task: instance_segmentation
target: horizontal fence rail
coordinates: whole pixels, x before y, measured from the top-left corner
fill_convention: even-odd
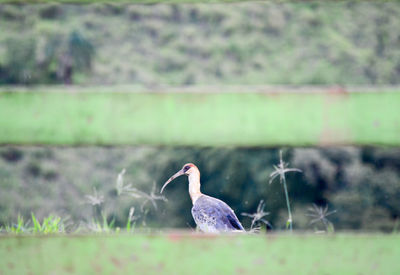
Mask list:
[[[271,235],[245,236],[185,235],[173,233],[162,235],[150,235],[134,234],[130,235],[94,236],[16,237],[5,237],[0,240],[0,273],[5,274],[160,274],[234,274],[239,273],[254,274],[396,274],[400,268],[399,258],[400,254],[400,238],[398,234],[386,235],[359,235],[351,234],[327,236],[309,235]]]
[[[364,93],[333,89],[327,92],[255,92],[251,93],[237,92],[208,93],[194,92],[159,92],[155,93],[143,92],[97,92],[95,88],[93,92],[44,91],[30,92],[0,92],[0,144],[92,145],[161,145],[184,146],[277,146],[285,145],[296,146],[351,145],[400,145],[400,93],[395,91],[377,92],[371,91]]]

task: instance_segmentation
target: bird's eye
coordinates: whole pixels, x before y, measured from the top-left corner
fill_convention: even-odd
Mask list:
[[[185,166],[184,168],[184,172],[188,171],[190,168],[190,166]]]

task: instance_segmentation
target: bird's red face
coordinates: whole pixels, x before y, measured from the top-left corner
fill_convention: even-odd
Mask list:
[[[165,183],[161,189],[160,193],[162,193],[165,187],[172,181],[176,178],[183,175],[188,175],[196,171],[196,170],[198,171],[197,167],[193,164],[192,163],[188,163],[184,165],[181,170],[180,170],[168,179],[167,183],[166,181]]]

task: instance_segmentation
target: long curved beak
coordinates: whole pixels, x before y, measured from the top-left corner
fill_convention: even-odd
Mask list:
[[[160,193],[162,193],[165,187],[172,181],[176,178],[182,175],[184,175],[183,169],[180,170],[168,179],[162,187]]]

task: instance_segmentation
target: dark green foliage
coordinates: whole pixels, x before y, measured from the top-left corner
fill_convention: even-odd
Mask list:
[[[39,14],[41,18],[51,20],[53,20],[61,17],[63,13],[63,10],[62,5],[55,3],[50,3],[52,4],[45,5],[39,10]]]
[[[399,151],[395,149],[373,148],[366,148],[362,150],[357,150],[353,148],[343,148],[341,149],[325,149],[321,150],[311,149],[303,149],[295,159],[294,165],[304,170],[306,183],[314,185],[317,189],[319,194],[317,199],[321,203],[330,203],[338,212],[332,218],[337,224],[337,229],[365,229],[389,231],[393,230],[394,220],[400,216],[400,210],[398,200],[400,196],[400,165],[395,165],[399,160]],[[382,156],[387,157],[384,165],[381,160]]]
[[[0,153],[0,155],[5,161],[10,162],[16,162],[20,161],[23,157],[23,152],[20,150],[16,148],[10,147],[8,147]]]
[[[26,37],[22,38],[10,38],[5,41],[6,52],[4,64],[0,64],[2,76],[0,78],[0,83],[3,84],[9,83],[18,84],[28,84],[35,80],[36,76],[35,68],[36,64],[35,59],[36,44],[36,40],[32,37]]]
[[[23,13],[18,5],[1,5],[0,8],[0,17],[3,18],[8,21],[12,21],[14,20],[16,21],[25,19]]]
[[[85,73],[90,72],[94,55],[94,49],[90,41],[84,35],[77,31],[72,31],[68,34],[53,32],[46,34],[43,40],[35,36],[28,35],[20,36],[15,35],[5,39],[4,56],[3,64],[0,58],[0,84],[14,84],[59,83],[72,84],[74,76],[78,73]]]

